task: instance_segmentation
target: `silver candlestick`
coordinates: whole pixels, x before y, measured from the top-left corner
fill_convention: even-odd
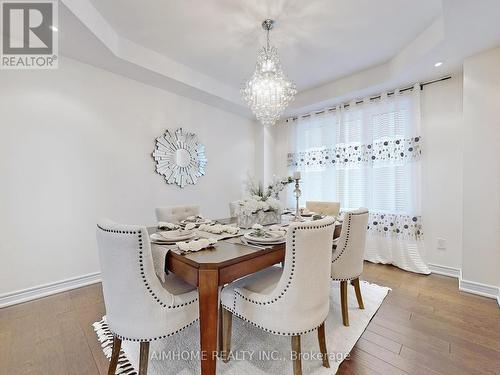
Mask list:
[[[299,197],[301,196],[301,192],[299,184],[300,179],[298,178],[296,179],[295,180],[295,186],[294,193],[296,200],[296,211],[295,216],[293,220],[295,222],[299,222],[304,221],[300,213],[299,204]]]

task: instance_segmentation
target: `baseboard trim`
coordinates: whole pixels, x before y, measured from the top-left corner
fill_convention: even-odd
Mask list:
[[[427,264],[432,273],[456,278],[459,282],[459,290],[465,292],[489,298],[496,299],[498,305],[500,308],[500,288],[495,286],[484,284],[462,279],[462,270],[458,268],[451,267],[434,264]]]
[[[459,279],[461,278],[461,269],[452,267],[439,265],[435,264],[428,264],[428,267],[431,271],[433,273],[446,276],[453,277]]]
[[[69,290],[81,287],[100,282],[101,281],[100,272],[94,273],[59,281],[21,290],[0,295],[0,308],[1,308],[17,304],[48,296]]]
[[[499,289],[498,287],[480,283],[462,279],[459,280],[459,290],[462,291],[475,294],[486,297],[496,299],[498,303],[499,293]]]

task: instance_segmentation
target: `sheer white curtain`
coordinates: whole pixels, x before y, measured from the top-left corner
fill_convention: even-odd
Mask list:
[[[302,174],[302,188],[301,206],[308,200],[340,201],[342,210],[349,210],[366,206],[370,211],[365,259],[374,262],[391,263],[401,268],[415,272],[431,273],[423,260],[424,247],[421,220],[421,197],[420,98],[420,90],[417,85],[414,89],[389,95],[383,94],[380,99],[371,100],[366,99],[361,103],[352,103],[347,107],[341,106],[332,111],[300,118],[295,123],[288,123],[288,157],[287,164],[290,172],[300,170]],[[293,206],[293,196],[288,194],[289,205]]]

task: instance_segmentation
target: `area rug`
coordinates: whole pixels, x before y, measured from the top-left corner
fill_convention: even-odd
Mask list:
[[[353,287],[349,289],[349,328],[342,325],[340,303],[340,289],[338,283],[333,283],[331,290],[331,302],[329,315],[325,324],[327,345],[330,361],[330,368],[324,368],[318,356],[319,350],[316,330],[301,337],[303,374],[335,374],[342,361],[348,357],[351,350],[381,305],[390,288],[380,286],[362,281],[361,286],[365,309],[361,311],[358,307]],[[233,317],[232,345],[233,355],[228,363],[217,360],[217,373],[230,375],[292,374],[291,347],[290,337],[278,336],[267,333],[235,317]],[[200,373],[199,358],[199,324],[197,322],[178,334],[164,339],[151,342],[148,375],[168,374],[191,375]],[[139,343],[123,341],[117,374],[134,375],[138,368]],[[107,358],[111,357],[112,336],[106,323],[106,316],[102,320],[92,324]]]

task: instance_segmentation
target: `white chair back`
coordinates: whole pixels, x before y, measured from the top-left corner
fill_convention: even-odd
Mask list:
[[[165,311],[174,304],[174,296],[164,289],[155,273],[148,234],[145,227],[133,225],[121,225],[105,219],[99,222],[97,228],[97,238],[103,290],[108,326],[113,333],[125,339],[133,340],[154,338],[161,332],[165,332],[170,324],[175,326],[176,322],[159,321],[159,317],[163,315],[160,311]]]
[[[325,321],[329,310],[331,250],[333,240],[334,220],[331,216],[320,220],[303,223],[291,223],[288,230],[284,268],[282,275],[273,293],[276,294],[276,304],[270,307],[280,313],[283,318],[280,322],[275,321],[269,325],[276,327],[276,331],[301,332],[316,328]],[[276,315],[270,314],[271,319],[276,319]]]
[[[199,206],[195,205],[187,205],[183,206],[177,206],[159,207],[155,209],[156,216],[158,221],[170,222],[175,223],[179,222],[191,216],[195,216],[200,214]]]
[[[367,227],[369,213],[366,208],[361,208],[357,210],[345,212],[341,233],[338,241],[336,250],[333,254],[331,270],[331,277],[336,280],[350,280],[359,277],[363,270],[363,265]]]
[[[332,202],[312,201],[307,201],[306,204],[306,208],[310,211],[317,213],[336,217],[339,215],[340,207],[340,202]]]

